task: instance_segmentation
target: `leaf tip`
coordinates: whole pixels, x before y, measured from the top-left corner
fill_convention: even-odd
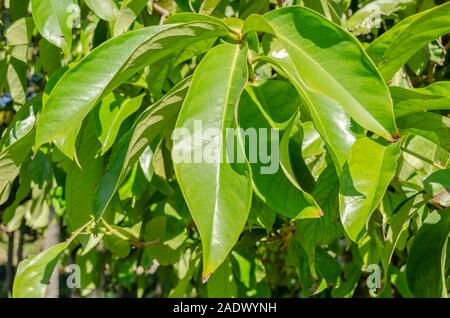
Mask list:
[[[399,132],[398,131],[393,135],[389,138],[390,143],[391,142],[394,142],[399,141],[397,140],[401,137]]]
[[[207,282],[211,276],[213,274],[211,273],[205,275],[204,273],[202,276],[202,282],[203,284],[207,283]]]

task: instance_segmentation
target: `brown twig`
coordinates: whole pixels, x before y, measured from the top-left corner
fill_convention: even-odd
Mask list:
[[[161,242],[159,239],[157,240],[146,242],[138,242],[128,241],[136,248],[142,248],[155,246],[161,243]]]
[[[4,294],[6,298],[7,298],[11,289],[14,275],[13,256],[14,258],[14,232],[9,232],[8,234],[7,232],[8,240],[7,255],[6,270],[4,286]]]
[[[436,64],[435,63],[431,63],[428,67],[427,78],[428,84],[432,84],[434,81],[434,77],[436,68]]]
[[[170,15],[170,12],[161,6],[156,3],[153,3],[153,9],[160,14],[161,17],[160,20],[159,24],[162,25],[167,17]]]

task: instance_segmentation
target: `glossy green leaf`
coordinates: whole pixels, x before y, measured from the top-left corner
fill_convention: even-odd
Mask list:
[[[59,255],[68,247],[66,242],[64,242],[51,247],[48,249],[35,256],[30,257],[21,262],[18,267],[14,281],[12,296],[15,298],[44,298],[48,282],[55,267],[56,267]]]
[[[77,1],[73,0],[32,0],[32,14],[35,24],[41,35],[51,43],[62,49],[66,55],[69,54],[72,43],[72,27],[73,21],[71,21],[72,8],[77,6]]]
[[[263,16],[250,16],[247,22],[244,32],[257,31],[270,33],[279,39],[284,49],[277,53],[278,56],[288,56],[297,71],[303,91],[301,95],[312,108],[324,102],[336,104],[352,117],[356,122],[365,128],[372,131],[389,140],[396,140],[398,133],[394,121],[392,101],[386,86],[372,62],[365,53],[359,42],[350,34],[311,10],[299,7],[289,7],[270,12]]]
[[[75,66],[66,72],[58,82],[44,106],[38,122],[36,141],[37,146],[53,141],[62,140],[68,140],[69,144],[66,148],[65,154],[72,158],[75,153],[75,146],[76,136],[83,120],[99,100],[135,73],[141,70],[147,65],[169,56],[190,44],[212,37],[224,36],[229,33],[219,26],[205,23],[192,23],[175,27],[170,25],[150,27],[127,33],[106,42],[94,50]],[[72,89],[77,82],[77,90]],[[84,92],[81,98],[79,92]],[[66,124],[70,119],[71,125]]]
[[[275,58],[263,58],[277,67],[276,68],[286,74],[287,78],[293,83],[297,90],[307,103],[308,108],[301,108],[302,113],[309,114],[313,120],[315,127],[328,146],[332,154],[339,169],[344,165],[348,158],[350,149],[353,143],[361,136],[362,130],[358,125],[354,123],[351,119],[345,112],[340,105],[329,99],[304,86],[295,67],[290,59],[286,57],[281,59]]]
[[[354,241],[358,241],[365,228],[371,214],[380,202],[390,182],[396,173],[397,161],[400,155],[399,143],[396,143],[386,146],[368,138],[364,138],[356,141],[352,148],[348,162],[344,168],[341,179],[340,194],[340,212],[342,223],[349,237]]]
[[[182,135],[174,140],[173,155],[174,167],[179,184],[201,236],[203,249],[203,278],[207,279],[223,262],[237,241],[247,219],[251,202],[251,175],[249,166],[245,163],[230,164],[223,160],[226,149],[226,129],[235,127],[234,112],[247,80],[247,50],[235,45],[224,44],[214,47],[203,59],[195,71],[191,86],[185,100],[176,125]],[[200,120],[204,132],[209,128],[211,132],[206,137],[194,132],[198,125]],[[236,148],[239,154],[241,150],[239,143]],[[211,185],[205,188],[206,184]]]
[[[446,270],[445,263],[448,238],[450,231],[450,212],[448,209],[440,212],[436,211],[427,217],[419,231],[415,237],[409,253],[406,271],[409,287],[416,297],[431,298],[447,297],[446,280]]]
[[[116,4],[113,0],[84,0],[88,7],[98,16],[102,19],[108,21],[115,21],[119,13],[119,10]]]
[[[118,134],[123,121],[137,111],[141,105],[144,95],[142,95],[132,98],[126,98],[126,97],[111,93],[108,95],[97,105],[95,113],[95,123],[97,134],[102,144],[101,155],[105,154],[113,144]]]
[[[368,54],[377,65],[382,75],[385,80],[390,80],[399,69],[419,50],[435,39],[450,32],[450,3],[446,3],[429,10],[418,13],[405,19],[394,27],[371,43],[367,50]]]

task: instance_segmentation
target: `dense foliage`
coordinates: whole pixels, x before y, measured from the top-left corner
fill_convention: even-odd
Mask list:
[[[154,297],[447,297],[450,284],[450,251],[447,247],[450,229],[449,111],[450,107],[450,70],[449,63],[450,2],[433,0],[176,0],[1,0],[0,5],[0,266],[1,295],[16,297],[73,296]],[[227,132],[234,129],[232,153],[243,160],[196,160],[199,149],[208,150],[213,159],[229,153]],[[192,145],[176,134],[180,132],[193,137]],[[254,145],[268,150],[254,157]],[[201,137],[196,136],[199,124],[206,129]],[[193,161],[179,160],[181,151]]]

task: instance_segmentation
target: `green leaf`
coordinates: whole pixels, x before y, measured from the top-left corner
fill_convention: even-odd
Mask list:
[[[72,14],[70,8],[77,6],[77,1],[73,0],[32,0],[32,15],[36,26],[40,34],[51,43],[62,49],[67,56],[71,50],[72,40],[72,25],[71,16]]]
[[[427,112],[423,112],[400,117],[397,120],[398,126],[403,135],[410,134],[419,135],[429,140],[443,148],[448,152],[450,152],[450,118],[435,113]]]
[[[273,91],[260,89],[249,86],[242,95],[239,103],[238,116],[239,127],[243,129],[241,139],[245,141],[246,155],[252,171],[252,177],[255,191],[261,199],[265,203],[276,212],[290,218],[298,218],[319,217],[323,214],[311,195],[303,191],[300,186],[289,172],[290,167],[282,168],[282,163],[280,166],[280,152],[278,131],[273,129],[270,124],[258,106],[260,103],[257,96],[261,96],[262,104],[266,100],[273,100],[278,95],[270,95]],[[261,155],[265,151],[268,158],[264,158],[264,163]],[[280,113],[287,111],[280,109]]]
[[[22,106],[19,112],[15,115],[14,119],[0,141],[0,199],[6,189],[11,186],[12,183],[19,173],[20,167],[31,151],[32,146],[35,133],[34,126],[36,117],[35,116],[40,107],[40,98],[35,98],[27,104]]]
[[[314,11],[319,13],[325,17],[329,20],[339,25],[341,24],[341,20],[339,16],[332,5],[329,0],[302,0],[302,5]]]
[[[16,231],[21,226],[25,212],[25,207],[20,205],[28,196],[30,192],[31,188],[31,180],[28,174],[28,168],[26,164],[21,166],[19,177],[19,186],[15,194],[14,200],[12,204],[6,208],[3,217],[3,222],[6,226],[7,231],[10,232]]]
[[[173,289],[171,291],[168,296],[170,298],[181,298],[186,296],[187,290],[195,271],[198,267],[200,260],[198,253],[190,251],[189,248],[180,260],[179,266],[187,267],[185,271],[184,276],[180,277],[177,286]]]
[[[297,225],[297,231],[300,242],[304,248],[307,255],[312,275],[316,276],[315,254],[316,246],[320,246],[330,244],[342,235],[343,231],[339,219],[339,180],[336,172],[333,166],[329,166],[320,174],[319,178],[312,194],[322,209],[324,213],[323,217],[319,219],[298,220]]]
[[[140,13],[145,7],[148,1],[149,0],[127,0],[123,2],[114,25],[114,36],[118,36],[125,32],[129,29]]]
[[[208,295],[208,298],[230,298],[237,297],[237,287],[233,272],[232,264],[229,258],[227,259],[217,270],[208,281],[206,286]]]
[[[41,188],[50,181],[53,174],[52,167],[49,155],[42,151],[38,151],[33,157],[29,163],[28,168],[28,172],[30,177],[34,184]]]
[[[251,188],[250,167],[245,163],[230,164],[223,160],[226,149],[225,130],[234,127],[234,113],[239,99],[247,80],[247,50],[235,45],[224,44],[215,47],[207,53],[195,71],[190,89],[184,103],[175,128],[184,135],[175,136],[173,151],[174,167],[179,184],[201,236],[203,248],[203,278],[207,279],[223,262],[239,238],[248,216],[251,202]],[[200,120],[204,131],[208,129],[212,132],[205,137],[193,132],[198,124]],[[240,144],[236,149],[241,152]]]
[[[422,208],[425,203],[425,198],[421,195],[414,195],[401,203],[392,216],[389,221],[389,227],[387,231],[386,240],[386,244],[384,249],[382,253],[381,261],[383,265],[384,271],[384,279],[386,285],[388,276],[390,263],[396,247],[402,233],[408,229],[409,222],[416,213]]]
[[[355,242],[359,241],[371,214],[380,202],[391,180],[395,174],[397,165],[397,161],[400,155],[399,143],[384,146],[376,141],[368,138],[362,138],[355,142],[352,148],[348,162],[345,166],[341,177],[340,196],[340,212],[342,223],[347,234]]]
[[[270,1],[271,0],[261,0],[257,1],[249,0],[241,0],[243,1],[239,1],[239,9],[238,7],[239,14],[239,18],[241,19],[245,19],[252,14],[263,14],[269,11]]]
[[[25,17],[16,21],[10,25],[6,31],[5,35],[7,39],[8,46],[24,45],[28,45],[31,39],[34,27],[33,19],[29,17]]]
[[[200,10],[199,12],[203,14],[211,14],[216,8],[220,3],[223,0],[204,0],[200,8]]]
[[[389,16],[399,11],[406,9],[410,6],[416,4],[416,0],[399,0],[395,1],[387,0],[378,0],[370,2],[357,11],[346,21],[345,25],[353,34],[358,35],[370,33],[372,30],[372,28],[377,28],[381,22],[384,16]]]
[[[221,19],[211,16],[203,14],[197,14],[189,12],[188,13],[184,12],[185,13],[177,13],[172,15],[166,19],[165,23],[170,24],[185,23],[194,22],[203,22],[217,24],[221,26],[227,30],[231,32],[231,28]]]
[[[388,140],[395,140],[398,135],[394,120],[392,101],[387,87],[372,62],[367,56],[358,40],[350,34],[318,14],[308,9],[300,7],[288,7],[267,13],[263,17],[254,15],[249,17],[244,28],[244,32],[256,31],[270,33],[279,39],[284,49],[276,53],[277,56],[289,56],[298,75],[300,94],[311,109],[319,108],[322,103],[333,104],[342,109],[363,127],[374,132]]]
[[[51,247],[36,256],[29,257],[20,263],[17,269],[16,275],[14,280],[12,296],[15,298],[44,298],[48,282],[55,267],[56,267],[59,255],[68,247],[68,243],[64,242]]]
[[[39,61],[40,61],[45,72],[50,75],[56,71],[61,68],[61,50],[46,40],[42,38],[39,42],[40,57]]]
[[[38,122],[36,141],[37,146],[53,141],[64,140],[70,144],[66,145],[64,153],[70,158],[74,158],[76,136],[83,120],[92,109],[96,103],[131,76],[146,66],[173,54],[195,42],[229,34],[221,26],[204,23],[191,23],[185,25],[173,26],[169,25],[163,26],[156,26],[140,29],[109,40],[94,50],[76,65],[64,74],[56,85],[44,106]],[[79,96],[82,91],[82,98]],[[66,124],[70,121],[71,125]]]
[[[79,290],[82,297],[86,297],[87,296],[100,286],[103,267],[104,260],[104,256],[95,250],[91,250],[90,252],[86,253],[79,248],[75,257],[75,264],[79,266],[80,270],[79,272],[80,274],[79,281],[80,283]]]
[[[446,3],[429,10],[418,13],[405,19],[371,43],[367,49],[367,53],[377,65],[382,75],[385,80],[390,80],[399,69],[418,51],[434,40],[450,32],[450,3]]]
[[[66,212],[68,230],[72,232],[88,222],[94,214],[94,209],[93,204],[95,196],[95,190],[97,185],[104,173],[105,161],[104,157],[96,157],[100,148],[100,143],[96,137],[92,116],[87,119],[89,119],[83,127],[80,134],[79,150],[79,165],[72,163],[66,177],[65,186]],[[84,236],[81,242],[85,243]]]
[[[132,128],[126,135],[122,136],[114,147],[111,155],[106,174],[99,183],[96,190],[94,206],[94,210],[96,218],[100,218],[104,212],[123,179],[129,171],[134,165],[150,143],[154,141],[164,128],[173,127],[179,111],[190,84],[190,78],[177,85],[159,101],[144,111],[139,117]]]
[[[359,126],[352,121],[339,104],[333,102],[332,100],[325,98],[317,93],[302,86],[302,82],[292,62],[286,58],[282,59],[268,58],[263,58],[275,66],[278,70],[283,72],[296,88],[300,94],[307,94],[308,98],[308,105],[306,109],[301,107],[301,112],[306,115],[310,115],[313,120],[315,127],[326,143],[339,169],[344,165],[348,158],[350,149],[355,140],[361,136],[362,130]]]
[[[280,156],[281,164],[287,175],[288,175],[307,192],[311,192],[315,185],[315,180],[303,157],[302,149],[304,140],[303,128],[298,115],[298,118],[294,119],[283,135],[280,146]]]
[[[11,56],[27,64],[28,56],[28,49],[33,33],[34,27],[34,23],[32,17],[25,17],[16,21],[10,25],[6,31],[5,35],[7,39],[8,46],[10,46]]]
[[[26,95],[27,81],[27,64],[21,60],[11,57],[7,69],[6,77],[7,83],[11,96],[15,103],[20,104],[25,104],[27,99]]]
[[[97,105],[95,113],[95,123],[97,134],[102,144],[101,155],[105,154],[111,147],[116,139],[123,121],[137,111],[141,105],[144,95],[141,95],[133,98],[129,98],[116,94],[112,93],[108,95]]]
[[[399,117],[411,114],[432,110],[450,110],[450,82],[443,81],[441,82],[437,82],[423,88],[414,88],[410,89],[399,87],[390,87],[391,94],[394,102],[394,110],[396,117]]]
[[[28,14],[28,10],[29,0],[23,0],[21,1],[10,1],[9,5],[9,9],[11,16],[12,20],[15,21],[27,15]]]
[[[114,0],[84,0],[88,7],[99,17],[104,20],[109,21],[115,21],[119,13],[119,10]]]
[[[432,196],[434,201],[446,207],[450,207],[450,169],[441,169],[443,170],[438,170],[433,173],[424,180],[424,190]]]
[[[125,240],[114,235],[107,235],[103,237],[103,241],[105,245],[106,248],[120,259],[123,259],[130,255],[131,250],[131,247],[129,243]]]
[[[416,297],[431,298],[447,297],[445,259],[446,257],[448,238],[450,231],[450,209],[441,212],[435,211],[426,218],[422,226],[416,236],[410,249],[407,263],[406,272],[408,283],[410,289]]]
[[[36,120],[36,115],[39,111],[41,106],[41,96],[37,96],[29,101],[27,104],[23,105],[20,109],[15,115],[12,122],[9,124],[8,129],[4,132],[0,141],[0,152],[2,152],[14,144],[20,141],[28,135],[33,132]]]
[[[248,88],[248,92],[252,97],[252,101],[258,106],[259,110],[264,116],[265,120],[270,123],[271,127],[282,130],[286,129],[292,121],[298,111],[299,106],[302,102],[295,88],[286,81],[274,80],[268,80]]]

